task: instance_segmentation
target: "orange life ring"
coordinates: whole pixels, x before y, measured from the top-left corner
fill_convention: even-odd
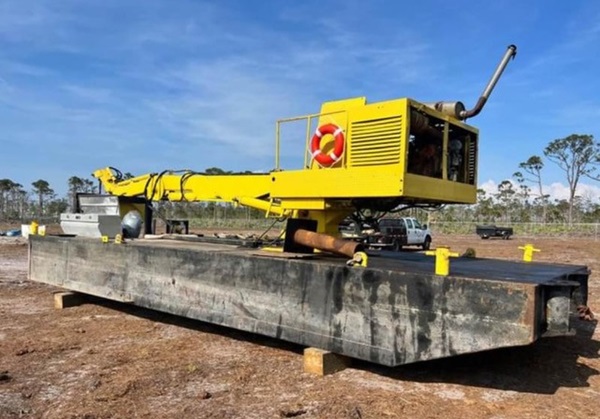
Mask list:
[[[316,160],[321,166],[328,167],[334,164],[341,159],[344,151],[344,144],[345,140],[343,131],[341,128],[334,124],[329,123],[321,126],[315,132],[311,141],[311,154],[314,160]],[[320,143],[323,136],[328,134],[333,135],[335,140],[334,145],[334,149],[328,154],[323,153],[320,148]]]

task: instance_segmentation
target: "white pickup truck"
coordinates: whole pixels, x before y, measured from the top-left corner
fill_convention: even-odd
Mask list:
[[[403,246],[419,246],[426,251],[430,248],[432,240],[432,235],[426,224],[421,225],[417,219],[410,217],[402,218],[383,218],[378,221],[377,226],[373,233],[367,235],[365,243],[370,247],[375,248],[388,248],[397,251],[401,250]]]

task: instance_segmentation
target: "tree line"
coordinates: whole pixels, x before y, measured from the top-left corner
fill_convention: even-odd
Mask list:
[[[549,223],[600,222],[600,204],[597,198],[578,194],[578,188],[584,178],[600,182],[600,174],[597,170],[600,164],[600,146],[591,135],[573,134],[567,137],[550,141],[541,155],[533,155],[521,162],[511,178],[502,180],[494,192],[478,190],[477,203],[473,205],[449,205],[436,212],[432,218],[439,221],[474,221],[483,223],[504,222],[528,222]],[[66,197],[58,197],[48,182],[42,179],[32,182],[30,191],[11,179],[0,179],[0,220],[26,220],[34,217],[47,218],[58,217],[60,213],[74,210],[76,193],[94,193],[99,190],[92,180],[75,176],[68,178],[68,192]],[[264,216],[260,211],[213,203],[185,203],[161,202],[156,207],[167,218],[258,218]],[[544,176],[547,163],[556,164],[563,173],[569,194],[567,199],[551,199],[544,186]],[[214,166],[202,172],[207,175],[247,174],[252,172],[230,172]],[[134,177],[129,172],[123,178]]]
[[[441,221],[462,221],[469,220],[479,222],[502,222],[571,223],[575,222],[590,223],[600,222],[600,204],[597,197],[583,195],[578,193],[578,189],[583,179],[600,181],[600,174],[598,170],[600,163],[600,146],[591,135],[572,134],[566,137],[550,141],[543,151],[543,155],[533,155],[520,163],[510,179],[506,179],[500,182],[495,193],[478,189],[477,204],[470,206],[449,206],[436,215],[435,219]],[[551,199],[544,185],[546,163],[556,164],[563,174],[568,190],[568,199]]]
[[[36,218],[49,218],[58,217],[60,213],[66,212],[74,209],[74,200],[77,193],[93,193],[97,192],[97,188],[92,180],[75,176],[68,178],[68,193],[66,197],[59,197],[51,186],[49,182],[43,179],[39,179],[31,183],[31,187],[28,191],[23,185],[8,178],[0,179],[0,220],[5,221],[21,221]]]

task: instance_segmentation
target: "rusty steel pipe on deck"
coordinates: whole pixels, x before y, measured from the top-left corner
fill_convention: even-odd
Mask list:
[[[347,240],[339,239],[329,235],[314,232],[302,229],[299,229],[294,232],[293,239],[295,243],[316,249],[352,258],[358,252],[364,251],[364,246],[359,243]]]

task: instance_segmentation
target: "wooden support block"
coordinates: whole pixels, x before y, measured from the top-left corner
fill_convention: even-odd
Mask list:
[[[55,292],[54,295],[54,303],[55,309],[62,309],[77,306],[82,304],[85,302],[85,298],[83,294],[72,292]]]
[[[308,373],[315,374],[321,376],[332,374],[346,369],[350,363],[350,359],[343,356],[319,349],[310,347],[304,350],[304,371]]]

